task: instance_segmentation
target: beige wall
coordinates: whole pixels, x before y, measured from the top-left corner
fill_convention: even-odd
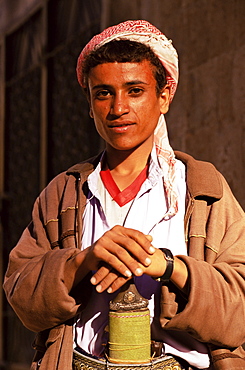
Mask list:
[[[119,1],[105,0],[102,21],[102,26],[108,26],[124,20],[140,18],[145,19],[153,23],[158,27],[171,39],[179,54],[180,62],[180,81],[178,90],[167,118],[172,145],[176,149],[185,151],[200,159],[211,161],[224,174],[237,198],[245,210],[245,193],[244,189],[245,177],[245,68],[245,0],[140,0],[136,1],[128,0]]]

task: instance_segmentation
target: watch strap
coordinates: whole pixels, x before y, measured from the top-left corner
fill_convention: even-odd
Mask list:
[[[166,267],[164,274],[156,279],[155,279],[163,284],[167,284],[169,281],[173,272],[174,264],[174,257],[172,253],[169,249],[164,248],[160,248],[160,249],[163,253],[167,264]]]

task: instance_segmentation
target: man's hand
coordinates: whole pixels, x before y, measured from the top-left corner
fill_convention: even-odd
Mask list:
[[[143,274],[142,266],[149,266],[151,263],[151,255],[155,253],[155,248],[151,245],[152,237],[144,234],[136,230],[127,228],[120,226],[115,226],[104,234],[100,239],[87,249],[84,263],[89,270],[97,270],[102,266],[108,266],[109,270],[113,269],[126,278],[134,275],[139,276]]]
[[[146,235],[139,231],[121,226],[115,226],[106,233],[92,245],[75,256],[72,263],[75,263],[76,269],[75,279],[72,286],[77,285],[89,271],[96,271],[91,279],[91,283],[96,286],[97,292],[102,292],[106,290],[110,293],[114,292],[118,289],[128,280],[134,275],[139,276],[146,274],[153,277],[158,277],[164,274],[166,267],[166,261],[163,254],[159,249],[155,249],[152,244],[152,236]],[[179,259],[175,257],[174,270],[171,279],[176,286],[182,290],[185,289],[188,276],[188,271],[186,265]]]
[[[126,281],[130,279],[130,277],[122,276],[119,272],[112,268],[106,264],[101,266],[91,279],[91,283],[96,286],[96,290],[99,292],[106,290],[110,293],[113,293],[123,285],[124,285]],[[155,248],[155,252],[151,256],[151,263],[147,266],[140,264],[138,269],[141,270],[141,274],[133,274],[139,276],[144,273],[148,275],[153,277],[157,277],[162,276],[166,268],[166,261],[161,251]]]

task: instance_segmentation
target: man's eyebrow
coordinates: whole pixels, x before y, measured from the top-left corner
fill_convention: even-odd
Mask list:
[[[126,82],[122,85],[128,86],[141,85],[147,85],[148,83],[141,80],[133,80],[131,81]],[[100,89],[100,88],[104,89],[108,89],[113,88],[113,86],[109,84],[99,84],[92,87],[93,91],[95,89]]]
[[[100,89],[100,88],[104,89],[108,89],[112,87],[111,85],[107,84],[97,84],[99,85],[94,85],[92,88],[92,90],[96,89]]]
[[[135,80],[127,82],[124,84],[127,86],[140,85],[144,84],[142,85],[147,85],[148,83],[141,80]]]

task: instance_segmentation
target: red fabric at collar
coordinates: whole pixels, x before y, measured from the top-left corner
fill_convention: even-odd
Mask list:
[[[122,191],[120,191],[120,190],[112,177],[111,173],[109,169],[100,171],[100,175],[104,185],[113,199],[117,202],[117,204],[121,207],[128,203],[129,202],[134,199],[140,189],[141,186],[146,179],[147,178],[148,168],[148,164],[137,177],[133,182],[133,183],[126,188]]]

